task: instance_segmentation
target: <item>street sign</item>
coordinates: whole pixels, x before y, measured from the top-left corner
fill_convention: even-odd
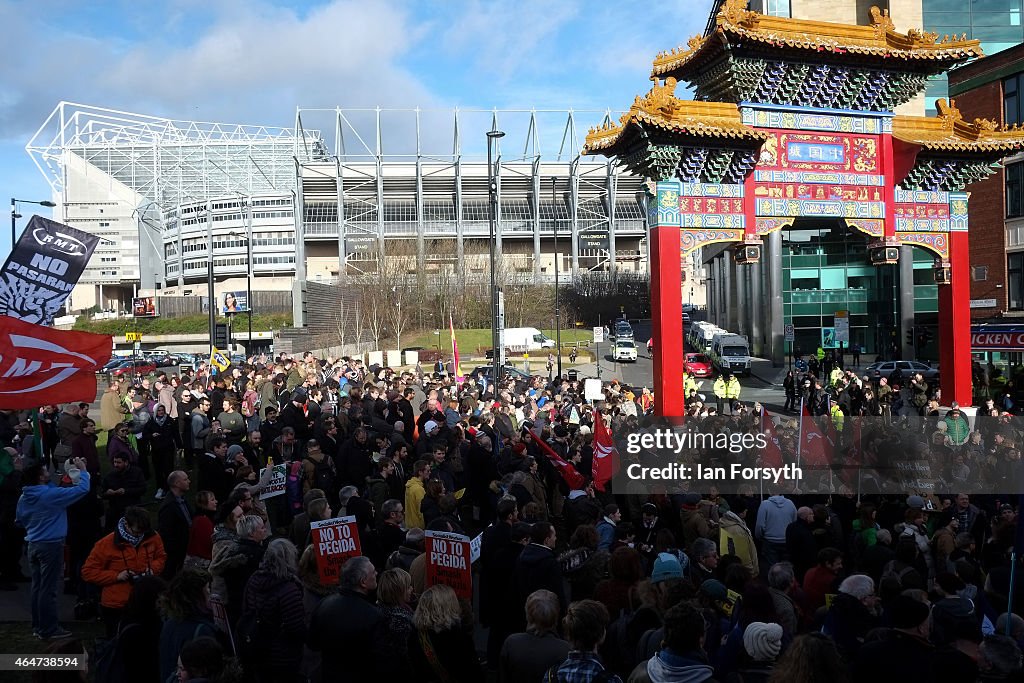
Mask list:
[[[141,342],[142,340],[142,332],[126,332],[125,339],[126,343]]]
[[[608,231],[592,231],[590,232],[581,232],[578,236],[578,247],[580,251],[607,251],[610,246],[610,240]]]
[[[795,328],[793,324],[787,324],[784,326],[785,334],[785,342],[795,342]]]
[[[595,326],[597,327],[593,327],[593,341],[596,343],[600,343],[604,342],[604,328],[600,326]]]
[[[835,339],[836,343],[849,343],[849,322],[848,311],[845,310],[835,311],[834,317]]]

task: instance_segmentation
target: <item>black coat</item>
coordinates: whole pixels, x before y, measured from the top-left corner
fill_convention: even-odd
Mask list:
[[[377,658],[389,656],[378,651],[376,634],[382,623],[382,614],[367,596],[346,589],[340,593],[327,596],[318,604],[311,617],[308,632],[308,644],[311,649],[322,652],[323,683],[375,680]]]
[[[228,467],[226,463],[211,454],[204,454],[199,457],[198,468],[198,475],[199,490],[208,490],[214,493],[218,501],[226,501],[235,483],[233,469]]]
[[[232,624],[237,623],[237,619],[241,616],[244,592],[249,580],[258,569],[265,552],[266,546],[248,539],[239,539],[236,543],[232,554],[237,554],[242,558],[239,562],[224,570],[223,576],[226,587],[228,601],[227,610]]]
[[[167,557],[163,575],[165,579],[170,580],[182,568],[186,554],[190,534],[192,510],[189,510],[189,517],[185,516],[173,493],[168,493],[164,499],[159,509],[157,530],[163,542]]]
[[[519,604],[525,604],[527,597],[536,590],[543,589],[549,590],[558,596],[562,613],[566,610],[567,605],[561,569],[553,550],[539,544],[531,543],[523,549],[516,563],[516,580]]]
[[[365,489],[367,477],[373,472],[373,466],[371,455],[371,444],[369,438],[361,445],[354,437],[347,440],[341,445],[336,463],[341,485],[354,485],[361,491]]]
[[[410,635],[409,648],[409,657],[413,672],[413,680],[425,683],[475,683],[486,680],[480,665],[471,634],[457,626],[441,632],[430,632],[423,635],[415,628]],[[440,677],[424,653],[422,638],[427,639],[437,661],[447,674],[446,678]]]
[[[173,419],[168,416],[162,426],[158,424],[155,418],[148,421],[143,428],[144,438],[149,442],[151,454],[156,455],[169,455],[173,456],[176,450],[182,447],[182,443],[177,425]],[[157,482],[160,487],[164,486],[166,482]]]
[[[896,630],[886,628],[876,630],[870,633],[866,643],[860,648],[859,655],[852,663],[853,680],[877,683],[903,683],[914,680],[928,681],[935,680],[936,673],[934,667],[935,649],[930,643]]]

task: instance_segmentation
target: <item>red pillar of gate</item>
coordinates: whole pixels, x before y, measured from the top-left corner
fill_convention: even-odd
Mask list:
[[[970,271],[968,244],[968,233],[964,231],[949,232],[950,252],[951,284],[938,286],[938,306],[940,362],[942,403],[949,406],[954,400],[962,406],[971,406],[972,398],[970,311]]]
[[[682,272],[681,231],[677,224],[651,227],[651,295],[652,335],[654,339],[654,355],[653,370],[656,414],[665,417],[678,417],[684,414],[683,362],[684,344],[682,317]]]

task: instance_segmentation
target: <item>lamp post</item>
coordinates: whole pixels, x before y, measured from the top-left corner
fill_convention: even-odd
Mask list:
[[[496,232],[497,210],[497,187],[495,178],[492,149],[494,142],[505,135],[504,131],[492,130],[487,132],[488,177],[489,191],[490,267],[490,276],[492,319],[492,354],[493,370],[492,381],[494,388],[493,394],[497,397],[497,386],[500,380],[500,367],[501,349],[499,349],[499,290],[496,284]]]
[[[557,178],[552,178],[553,204],[552,210],[553,214],[554,240],[554,272],[555,276],[554,299],[555,324],[556,338],[556,351],[557,373],[560,384],[562,375],[562,363],[560,333],[559,273],[558,230],[559,220],[557,214]]]
[[[16,240],[16,219],[23,217],[17,211],[17,204],[33,204],[49,208],[53,208],[57,205],[54,202],[45,200],[41,201],[36,201],[16,199],[12,197],[11,200],[11,250],[13,251]]]
[[[216,304],[214,288],[213,239],[212,201],[207,201],[206,206],[208,241],[208,260],[207,279],[209,314],[209,322],[210,352],[211,358],[213,353],[216,328]]]
[[[247,235],[241,235],[243,234],[230,231],[229,236],[243,238],[246,242],[247,266],[247,297],[248,335],[247,342],[248,346],[247,350],[249,355],[253,355],[253,346],[252,339],[253,335],[252,324],[253,306],[252,289],[252,276],[253,272],[252,257],[252,235],[251,212],[251,205],[248,210]]]

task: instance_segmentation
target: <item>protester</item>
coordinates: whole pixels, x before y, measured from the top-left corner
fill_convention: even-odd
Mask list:
[[[313,650],[322,653],[322,674],[324,683],[341,682],[352,680],[370,680],[375,676],[376,668],[390,654],[382,650],[377,635],[383,619],[381,612],[373,603],[370,594],[377,589],[377,573],[369,559],[364,557],[354,557],[342,565],[340,593],[327,596],[317,606],[310,620],[308,632],[308,644]]]
[[[185,497],[191,483],[188,473],[177,469],[166,476],[168,493],[158,512],[158,529],[167,554],[167,561],[164,572],[164,578],[170,580],[183,566],[188,548],[193,516]]]
[[[412,607],[413,593],[411,576],[403,569],[392,567],[379,575],[377,592],[379,607],[382,618],[380,640],[380,646],[383,652],[387,652],[390,656],[382,660],[376,674],[385,680],[399,680],[408,679],[411,675],[409,652],[410,637],[414,630],[413,619],[414,615]]]
[[[274,539],[269,543],[260,563],[260,567],[250,578],[245,588],[242,605],[242,621],[239,625],[240,635],[244,638],[251,633],[252,639],[248,644],[247,656],[242,662],[248,674],[256,680],[271,683],[301,683],[300,667],[306,634],[301,585],[298,578],[297,555],[295,546],[286,539]],[[252,619],[250,633],[246,633],[242,625],[248,617]]]
[[[409,656],[414,680],[430,683],[473,683],[484,678],[468,626],[462,623],[462,609],[454,591],[446,585],[439,584],[430,587],[419,598],[413,618],[414,630],[409,639]]]
[[[71,477],[73,486],[61,489],[51,482],[48,468],[42,463],[26,468],[21,475],[25,486],[16,506],[16,523],[26,530],[25,540],[28,544],[28,561],[31,574],[31,609],[33,634],[42,639],[66,638],[72,634],[59,624],[57,612],[57,589],[63,574],[63,555],[68,526],[66,511],[68,507],[88,494],[90,487],[90,477],[84,460],[78,459],[70,462],[77,472],[78,482]]]
[[[123,665],[125,680],[153,683],[164,680],[159,678],[159,640],[163,625],[159,605],[167,588],[166,581],[152,574],[138,578],[132,585],[131,592],[122,615],[117,636],[117,652]]]
[[[211,576],[207,571],[195,569],[184,569],[176,575],[169,585],[163,597],[162,606],[165,618],[159,637],[159,659],[160,681],[166,681],[175,671],[178,655],[187,644],[197,639],[205,637],[216,637],[218,630],[214,623],[210,601]]]
[[[530,594],[526,601],[526,632],[510,635],[503,644],[500,655],[499,678],[500,683],[532,683],[542,680],[547,670],[565,660],[570,650],[570,644],[559,637],[557,632],[560,610],[559,597],[550,591],[542,589]]]
[[[565,636],[572,648],[564,661],[548,669],[543,680],[561,683],[622,683],[622,679],[616,675],[606,672],[597,653],[597,649],[605,639],[609,622],[608,611],[602,604],[593,600],[583,600],[570,604],[562,623]]]
[[[162,540],[151,528],[150,518],[142,508],[128,507],[117,523],[115,531],[100,539],[82,567],[82,579],[100,587],[102,591],[100,603],[108,637],[112,637],[116,633],[121,614],[128,602],[134,582],[143,576],[162,575],[167,558]]]

